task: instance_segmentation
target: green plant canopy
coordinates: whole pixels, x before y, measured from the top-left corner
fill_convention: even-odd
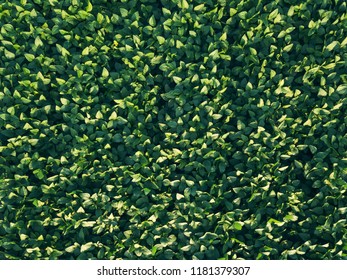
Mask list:
[[[3,0],[0,4],[0,259],[347,259],[347,13],[345,0],[298,1],[294,0],[75,0]]]

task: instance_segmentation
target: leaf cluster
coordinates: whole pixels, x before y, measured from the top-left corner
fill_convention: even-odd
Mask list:
[[[346,215],[347,211],[347,140],[346,136],[347,76],[346,72],[347,30],[346,2],[341,0],[331,1],[244,0],[240,1],[160,0],[99,1],[85,0],[18,0],[2,2],[0,9],[0,259],[347,259]]]

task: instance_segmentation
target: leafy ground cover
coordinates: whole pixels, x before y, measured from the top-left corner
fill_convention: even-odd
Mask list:
[[[0,259],[347,259],[346,217],[347,213],[347,129],[347,25],[346,2],[341,0],[304,1],[274,0],[213,1],[209,0],[126,0],[116,1],[46,0],[5,0],[0,5]]]

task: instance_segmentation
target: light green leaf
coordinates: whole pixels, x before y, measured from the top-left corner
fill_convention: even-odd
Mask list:
[[[278,12],[278,8],[275,9],[275,10],[270,13],[268,18],[270,19],[268,20],[272,20],[275,19],[278,14],[279,10]]]
[[[82,227],[86,227],[89,228],[94,226],[96,222],[94,221],[83,221],[82,223]]]
[[[104,16],[100,13],[98,13],[97,16],[97,21],[99,24],[103,24],[102,23],[104,19]]]
[[[11,52],[6,49],[4,50],[5,56],[7,59],[14,59],[15,58],[15,54]]]
[[[84,56],[89,54],[89,47],[85,47],[82,52],[83,57]]]
[[[196,11],[201,11],[205,10],[205,4],[200,4],[196,6],[195,6],[193,10]]]
[[[222,41],[226,41],[227,39],[227,33],[225,32],[221,35],[220,40]]]
[[[40,169],[36,169],[38,170],[34,170],[33,173],[39,180],[41,180],[45,177],[43,171]],[[35,140],[37,139],[33,139],[31,140]]]
[[[326,50],[331,51],[333,50],[338,46],[339,42],[338,41],[335,41],[331,42],[327,47],[326,45]]]
[[[206,94],[204,95],[208,94],[208,90],[207,86],[203,86],[200,92],[203,94]]]
[[[173,76],[173,79],[176,84],[179,84],[182,80],[183,79],[177,76]]]
[[[153,65],[160,64],[160,62],[161,62],[163,57],[160,55],[161,56],[156,56],[151,59],[151,64]]]
[[[189,8],[189,4],[188,4],[187,0],[180,0],[179,5],[180,8],[184,9],[188,9]]]
[[[231,8],[230,7],[229,12],[230,17],[235,16],[233,15],[237,14],[237,10],[233,8]]]
[[[347,46],[347,37],[342,41],[340,47],[341,45],[341,48],[345,46],[346,44]]]
[[[102,77],[103,77],[105,78],[109,76],[109,71],[104,67],[102,71]]]
[[[70,52],[62,46],[60,44],[56,44],[56,45],[58,52],[62,54],[63,57],[64,55],[64,57],[71,54],[70,53]]]
[[[157,36],[157,39],[160,45],[164,44],[166,40],[165,39],[165,38],[161,36]]]
[[[118,115],[117,114],[116,112],[112,112],[112,113],[109,118],[109,120],[116,120]]]
[[[64,98],[60,98],[61,103],[64,105],[68,105],[70,102],[68,99]]]
[[[57,78],[56,76],[56,80],[59,85],[62,85],[66,83],[66,81],[60,78]]]
[[[99,119],[103,119],[103,115],[99,110],[96,114],[96,118]]]
[[[288,52],[292,49],[293,45],[293,43],[292,43],[288,45],[283,48],[284,53],[285,52]]]
[[[153,27],[157,26],[156,25],[156,20],[154,16],[155,15],[152,15],[149,20],[149,24]]]
[[[69,253],[75,252],[73,251],[78,247],[76,245],[72,245],[68,247],[64,250]]]
[[[144,190],[144,194],[147,195],[151,192],[151,189],[147,188],[142,189]]]
[[[176,48],[179,49],[183,47],[184,45],[180,40],[176,40]]]
[[[246,126],[245,125],[241,120],[237,120],[237,129],[240,130],[244,129]]]
[[[181,247],[180,251],[181,249],[181,251],[186,252],[190,251],[191,247],[191,245],[187,245],[182,247]]]
[[[40,47],[43,46],[43,43],[40,37],[38,35],[35,39],[35,42],[34,43],[36,47]]]
[[[298,220],[298,217],[296,215],[292,214],[289,214],[284,217],[284,221],[289,222],[289,221],[293,221],[294,222]]]
[[[128,15],[128,11],[126,9],[122,8],[120,8],[120,12],[122,17],[127,17]]]
[[[89,242],[87,243],[82,245],[80,250],[81,252],[81,253],[89,250],[93,248],[94,248],[93,243],[94,242]]]
[[[239,221],[235,221],[233,224],[233,227],[234,229],[240,231],[238,230],[242,230],[244,223]]]
[[[167,17],[171,16],[171,11],[168,9],[163,7],[162,10],[164,16]]]
[[[239,13],[238,12],[238,16],[242,19],[245,20],[247,17],[247,11],[243,11]]]
[[[214,60],[215,60],[219,58],[219,53],[217,49],[213,51],[208,55],[213,59]]]
[[[136,183],[141,181],[142,180],[142,176],[139,174],[136,174],[132,175],[132,182]]]
[[[87,2],[86,12],[91,12],[93,8],[92,3],[91,5],[90,1]]]
[[[318,96],[324,97],[327,96],[327,93],[324,89],[320,88],[318,94]]]

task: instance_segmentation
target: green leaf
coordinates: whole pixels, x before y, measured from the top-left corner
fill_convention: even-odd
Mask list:
[[[276,37],[280,39],[281,38],[285,37],[287,34],[287,32],[283,30],[281,31],[280,31],[279,35]]]
[[[109,71],[104,67],[102,71],[102,77],[103,77],[105,78],[109,76]]]
[[[205,4],[198,4],[200,5],[195,6],[193,10],[196,11],[204,11],[205,9]]]
[[[68,99],[64,98],[60,98],[60,102],[64,105],[68,105],[70,102]]]
[[[293,43],[292,43],[288,45],[283,48],[284,53],[285,52],[289,52],[292,48],[294,45]]]
[[[87,1],[86,12],[91,12],[93,9],[93,7],[90,1],[89,0]]]
[[[230,7],[229,12],[230,17],[232,17],[236,14],[237,14],[238,11],[236,9],[232,8],[231,9]]]
[[[36,169],[38,170],[34,170],[33,173],[39,180],[42,180],[45,176],[42,170],[40,169]]]
[[[88,242],[88,243],[81,245],[80,253],[81,251],[81,253],[92,249],[94,248],[93,242]]]
[[[275,10],[270,13],[268,19],[270,20],[274,20],[277,16],[279,12],[277,7]]]
[[[66,55],[70,55],[70,52],[65,48],[59,44],[56,44],[57,49],[59,53],[61,53],[63,57],[68,56]]]
[[[224,116],[220,114],[213,114],[212,117],[213,119],[218,120]]]
[[[120,12],[122,17],[125,18],[128,16],[128,11],[125,9],[124,8],[120,8]]]
[[[68,247],[64,250],[69,253],[73,253],[77,247],[76,245],[72,245]]]
[[[219,39],[222,41],[226,41],[227,39],[227,34],[228,33],[224,32]]]
[[[238,130],[242,130],[246,127],[244,123],[240,120],[237,120],[237,128]]]
[[[34,43],[36,47],[42,47],[44,45],[40,37],[38,35],[35,39],[35,42]]]
[[[161,63],[163,57],[161,56],[156,56],[152,58],[151,61],[151,65],[156,65]]]
[[[339,85],[336,89],[336,91],[337,93],[343,95],[341,94],[346,94],[347,92],[347,85],[345,84],[341,85]]]
[[[209,54],[210,57],[214,60],[215,60],[219,58],[219,54],[218,50],[215,50]]]
[[[4,50],[5,56],[7,59],[14,59],[15,58],[15,54],[11,52],[6,49]]]
[[[97,21],[99,24],[103,24],[102,23],[104,20],[104,16],[100,13],[98,13],[97,16]]]
[[[289,214],[284,217],[284,221],[288,222],[292,221],[294,222],[298,220],[298,217],[296,215],[292,214]]]
[[[309,148],[312,154],[315,154],[317,152],[317,148],[315,146],[311,145],[309,145]]]
[[[208,89],[207,86],[203,86],[200,92],[205,95],[209,94],[208,93]]]
[[[198,74],[194,74],[191,81],[192,83],[195,82],[199,81],[199,77]]]
[[[327,47],[326,45],[326,50],[329,51],[333,51],[339,44],[339,42],[338,41],[335,41],[331,42]]]
[[[132,175],[132,182],[136,183],[141,181],[142,180],[142,176],[139,174],[136,174]]]
[[[239,231],[242,230],[244,223],[239,221],[236,221],[233,223],[233,227],[234,229]]]
[[[9,107],[7,110],[7,112],[11,115],[15,115],[15,107]]]
[[[99,119],[103,119],[103,115],[99,110],[96,114],[96,118]]]
[[[156,37],[160,45],[164,44],[166,40],[165,39],[165,38],[161,36],[158,36]]]
[[[176,48],[179,49],[183,47],[184,45],[180,40],[176,40]]]
[[[179,7],[183,9],[188,9],[189,8],[189,4],[188,4],[187,0],[179,0]]]
[[[118,115],[117,114],[116,112],[112,112],[112,113],[109,118],[109,120],[116,120]]]
[[[83,221],[82,223],[82,227],[84,227],[89,228],[94,226],[96,222],[94,221]]]
[[[171,16],[171,11],[168,9],[163,7],[162,10],[164,16],[167,17]]]
[[[318,94],[318,96],[323,97],[327,96],[327,93],[324,89],[320,88]]]
[[[149,20],[149,24],[153,27],[157,26],[156,25],[156,20],[154,16],[155,15],[152,15]]]
[[[243,11],[239,13],[238,12],[238,16],[242,19],[245,20],[247,17],[247,11]]]
[[[340,47],[342,48],[347,45],[347,37],[341,42]]]
[[[89,47],[85,47],[82,52],[82,55],[85,56],[89,54]]]
[[[213,240],[218,238],[218,235],[215,233],[210,232],[206,232],[203,236],[200,237],[200,240],[204,241],[208,241],[209,242],[213,241]]]
[[[182,80],[183,79],[177,76],[173,76],[173,79],[176,84],[179,84]]]
[[[147,195],[151,192],[151,189],[147,188],[142,189],[144,190],[144,194]]]
[[[181,248],[180,250],[184,252],[187,252],[191,250],[191,245],[187,245],[182,247]]]
[[[290,6],[290,7],[287,14],[290,18],[291,17],[294,15],[295,10],[295,6]]]

